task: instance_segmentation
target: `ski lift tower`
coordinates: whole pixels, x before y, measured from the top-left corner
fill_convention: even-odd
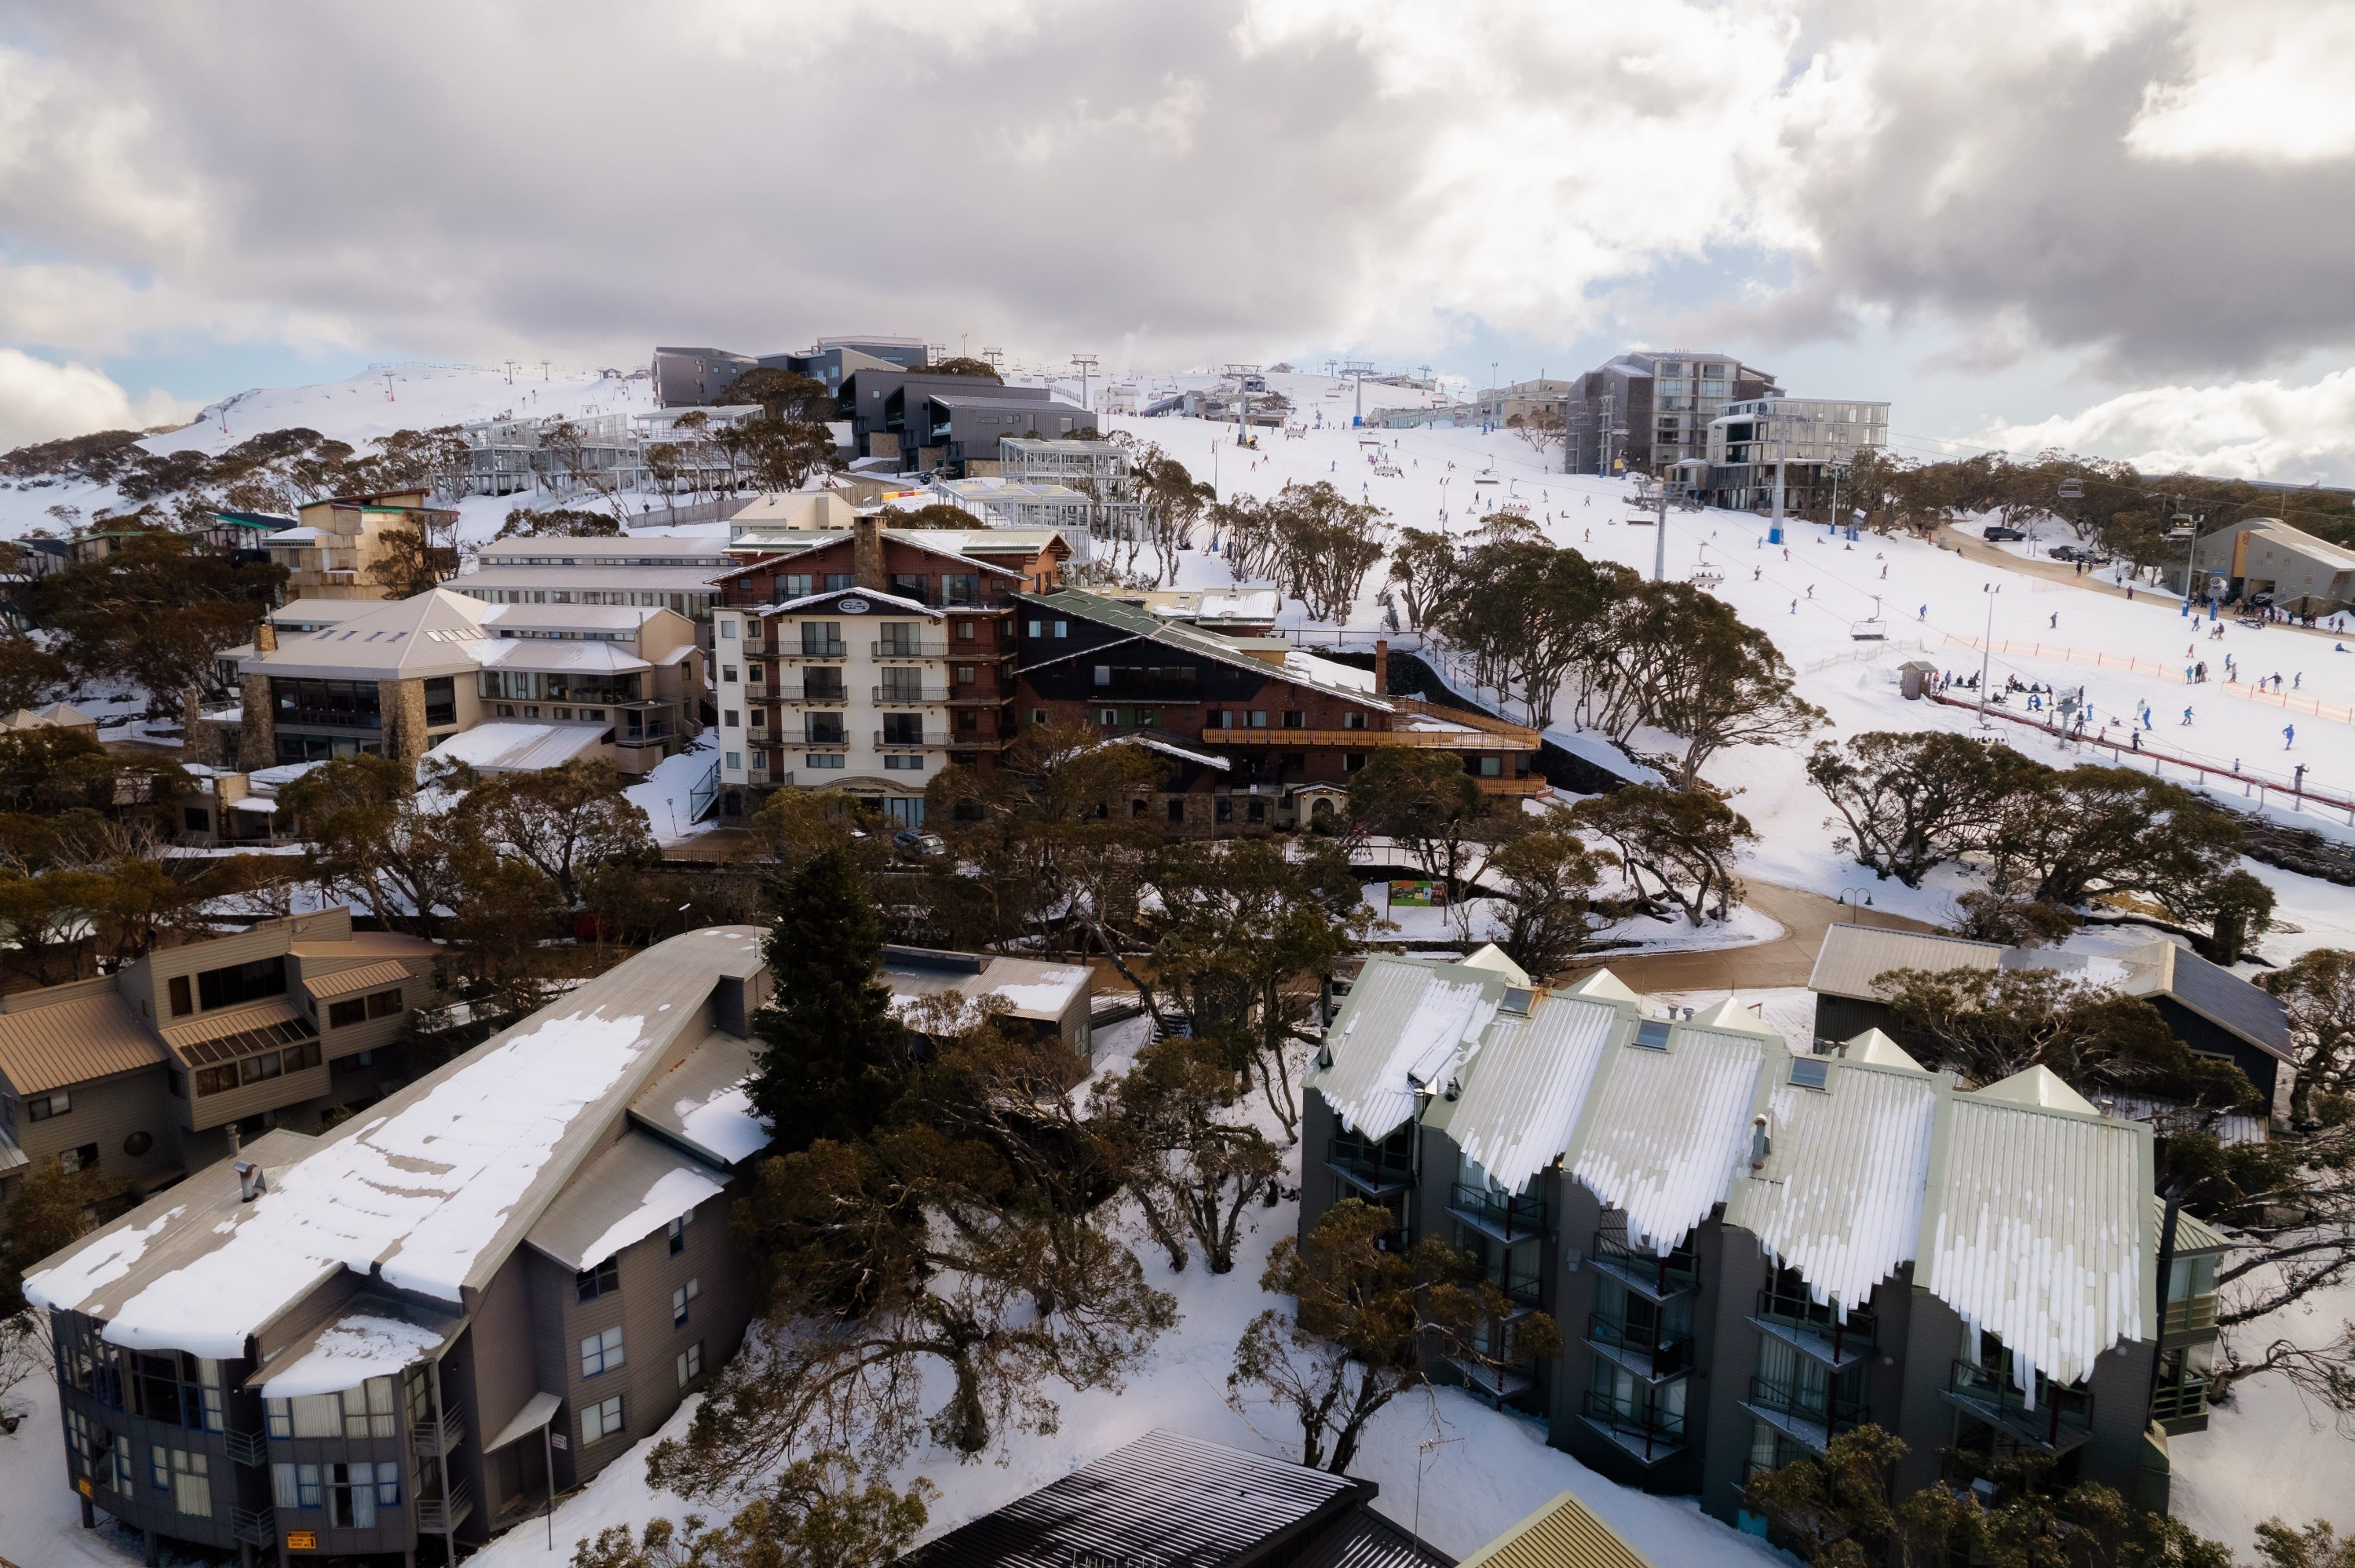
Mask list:
[[[1236,445],[1249,446],[1250,387],[1251,379],[1259,373],[1260,366],[1231,361],[1223,368],[1223,374],[1235,379],[1239,397],[1238,431]]]
[[[1072,366],[1080,373],[1082,383],[1082,405],[1092,411],[1092,408],[1089,400],[1089,379],[1098,364],[1098,355],[1092,354],[1072,354],[1071,358]]]
[[[983,360],[1002,372],[1005,352],[1002,347],[986,346],[980,350],[980,356]]]
[[[1355,402],[1353,413],[1353,428],[1363,427],[1362,389],[1364,377],[1377,369],[1374,362],[1359,360],[1345,360],[1342,366],[1344,374],[1348,375],[1355,384]]]

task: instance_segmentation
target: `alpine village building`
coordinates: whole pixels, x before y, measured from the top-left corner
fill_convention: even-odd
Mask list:
[[[1328,1027],[1305,1082],[1302,1234],[1344,1196],[1387,1207],[1406,1240],[1435,1235],[1471,1252],[1516,1306],[1477,1356],[1440,1367],[1442,1378],[1546,1419],[1552,1441],[1605,1474],[1657,1492],[1694,1494],[1709,1514],[1764,1534],[1741,1500],[1749,1475],[1824,1449],[1837,1434],[1872,1421],[1907,1443],[1895,1495],[1984,1475],[2005,1457],[2031,1454],[2158,1510],[2168,1500],[2167,1433],[2204,1425],[2201,1382],[2214,1340],[2216,1234],[2154,1200],[2152,1127],[2101,1113],[2041,1066],[1969,1093],[1874,1030],[1821,1054],[1801,1054],[1732,998],[1700,1013],[1651,1004],[1604,969],[1559,991],[1534,984],[1491,948],[1459,962],[1382,954],[1369,959]],[[1550,1312],[1565,1349],[1550,1361],[1516,1356],[1511,1320]]]
[[[275,1562],[453,1563],[461,1551],[587,1480],[658,1427],[735,1348],[751,1311],[726,1210],[767,1137],[741,1086],[752,1069],[747,1022],[769,993],[757,927],[700,928],[648,948],[354,1116],[317,1132],[281,1124],[48,1259],[25,1282],[27,1298],[51,1316],[69,1470],[89,1525],[99,1510],[147,1535],[152,1563],[165,1541]]]

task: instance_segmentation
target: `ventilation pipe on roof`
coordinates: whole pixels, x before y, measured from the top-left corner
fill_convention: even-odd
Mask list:
[[[1768,1117],[1761,1112],[1753,1118],[1750,1156],[1749,1163],[1753,1172],[1763,1169],[1771,1153],[1771,1138],[1768,1128]]]
[[[239,1125],[234,1119],[225,1125],[230,1154],[236,1155],[241,1148],[241,1137]]]
[[[267,1177],[262,1168],[252,1162],[239,1160],[232,1166],[240,1181],[240,1202],[249,1203],[267,1192]]]

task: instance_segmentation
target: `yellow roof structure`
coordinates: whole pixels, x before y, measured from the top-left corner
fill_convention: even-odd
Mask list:
[[[1460,1563],[1458,1568],[1655,1568],[1654,1564],[1583,1504],[1574,1492],[1565,1490]]]

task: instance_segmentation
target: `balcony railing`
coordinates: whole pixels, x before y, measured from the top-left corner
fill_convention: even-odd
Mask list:
[[[877,703],[943,703],[948,701],[949,694],[946,686],[924,685],[899,687],[879,685],[870,688],[870,700]]]
[[[1647,1249],[1630,1247],[1623,1232],[1605,1229],[1595,1232],[1590,1261],[1655,1302],[1694,1290],[1698,1285],[1697,1265],[1689,1255],[1674,1254],[1664,1257]]]
[[[1458,1218],[1500,1242],[1509,1244],[1547,1234],[1549,1228],[1548,1205],[1542,1194],[1507,1194],[1483,1185],[1457,1183],[1452,1189],[1451,1212]]]
[[[1952,1364],[1947,1396],[1953,1403],[2012,1436],[2056,1454],[2072,1448],[2091,1436],[2092,1397],[2089,1390],[2056,1388],[2041,1374],[2036,1378],[2033,1402],[2000,1371],[1957,1359]]]
[[[446,1407],[438,1425],[430,1420],[414,1424],[411,1429],[412,1441],[416,1453],[421,1457],[443,1457],[456,1448],[464,1439],[464,1423],[463,1411],[454,1407]]]
[[[1840,1395],[1828,1381],[1820,1388],[1808,1388],[1759,1376],[1752,1376],[1745,1404],[1752,1413],[1791,1437],[1822,1452],[1833,1436],[1863,1424],[1870,1416],[1864,1401]]]
[[[2179,1384],[2162,1384],[2155,1393],[2151,1413],[2153,1420],[2164,1423],[2180,1423],[2204,1419],[2207,1413],[2205,1400],[2207,1379],[2195,1376]]]
[[[1599,1311],[1589,1315],[1586,1337],[1589,1344],[1614,1361],[1650,1382],[1658,1382],[1691,1370],[1694,1340],[1689,1331],[1641,1328]]]
[[[1817,1304],[1806,1297],[1779,1294],[1770,1288],[1758,1292],[1754,1324],[1838,1371],[1868,1357],[1877,1346],[1877,1320],[1868,1309],[1851,1308],[1842,1322],[1835,1307]]]
[[[267,1436],[260,1432],[230,1430],[224,1434],[225,1445],[233,1462],[253,1467],[264,1467],[270,1463]]]
[[[881,749],[916,750],[943,748],[951,744],[949,736],[943,732],[922,733],[912,737],[901,738],[888,738],[886,731],[874,732],[874,746]]]
[[[418,1530],[422,1533],[438,1533],[453,1529],[472,1514],[474,1507],[470,1486],[463,1480],[451,1488],[447,1497],[419,1498],[416,1501]]]
[[[776,656],[786,659],[842,659],[847,657],[847,645],[839,641],[805,641],[798,644],[787,643],[780,646]]]
[[[2161,1330],[2162,1333],[2193,1332],[2212,1330],[2217,1326],[2217,1298],[2211,1295],[2169,1300],[2164,1305]]]
[[[251,1510],[233,1507],[230,1510],[233,1539],[244,1543],[264,1547],[273,1546],[277,1540],[273,1509]]]
[[[805,684],[788,686],[780,686],[770,700],[789,704],[846,705],[849,699],[848,689],[838,685],[812,688]]]
[[[905,641],[894,640],[876,641],[870,644],[871,656],[878,658],[899,659],[943,659],[949,655],[946,642],[917,639]]]
[[[1533,1361],[1498,1366],[1470,1357],[1449,1357],[1449,1362],[1456,1368],[1470,1390],[1497,1406],[1536,1388],[1538,1369]]]
[[[381,713],[365,713],[346,709],[320,708],[294,705],[280,705],[273,710],[273,722],[280,726],[294,726],[371,731],[380,731],[382,727]]]
[[[1388,1150],[1335,1138],[1328,1140],[1326,1160],[1328,1167],[1369,1194],[1380,1195],[1407,1190],[1416,1184],[1411,1152]]]
[[[1680,1414],[1669,1414],[1650,1406],[1623,1407],[1602,1391],[1588,1390],[1582,1412],[1585,1419],[1644,1463],[1654,1463],[1680,1452],[1685,1445],[1685,1419]]]

